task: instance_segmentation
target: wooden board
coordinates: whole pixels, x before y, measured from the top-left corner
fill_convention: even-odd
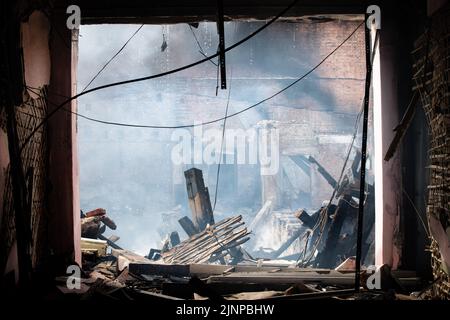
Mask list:
[[[189,202],[192,214],[193,222],[195,226],[198,231],[203,231],[209,223],[209,225],[214,225],[214,219],[208,191],[204,183],[202,171],[196,168],[192,168],[184,172],[186,180],[186,184]]]
[[[123,271],[127,266],[128,268],[130,264],[135,263],[143,264],[152,263],[152,261],[144,257],[127,250],[113,249],[111,254],[117,258],[117,265],[118,271]]]

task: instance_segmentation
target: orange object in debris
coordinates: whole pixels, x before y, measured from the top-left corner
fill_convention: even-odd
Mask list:
[[[114,221],[108,217],[107,216],[103,216],[101,220],[104,224],[110,228],[110,229],[115,230],[117,227]]]
[[[97,208],[97,209],[90,211],[85,214],[86,217],[103,216],[106,215],[106,210],[102,208]]]

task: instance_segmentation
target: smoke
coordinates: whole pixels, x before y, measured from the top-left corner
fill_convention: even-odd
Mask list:
[[[189,215],[183,172],[191,167],[171,163],[172,130],[146,129],[103,125],[78,118],[78,127],[81,207],[85,212],[102,206],[119,227],[113,232],[121,237],[118,245],[145,255],[152,248],[159,248],[161,239],[165,233],[178,230],[182,239],[187,237],[176,222],[184,215]],[[217,69],[210,61],[193,68],[165,77],[106,89],[81,97],[78,101],[79,112],[90,117],[117,122],[158,125],[184,125],[223,117],[229,91],[219,89],[216,97]],[[340,26],[346,33],[355,23],[329,22],[318,26],[305,23],[276,23],[246,43],[227,53],[228,87],[231,87],[230,113],[238,111],[273,94],[307,71],[339,43],[340,38],[335,38],[325,46],[321,38],[324,32]],[[139,32],[91,85],[90,88],[109,83],[164,72],[200,60],[203,56],[192,32],[187,24],[170,25],[145,25]],[[260,120],[277,120],[290,112],[289,121],[283,119],[280,130],[284,142],[287,135],[294,135],[305,114],[297,111],[305,110],[325,112],[340,111],[344,114],[336,121],[333,131],[349,135],[363,94],[363,82],[354,81],[361,75],[354,75],[349,89],[361,88],[361,92],[343,102],[324,80],[319,79],[323,71],[319,70],[301,83],[274,99],[227,122],[227,128],[246,129],[253,128]],[[242,214],[249,224],[262,204],[260,166],[252,164],[222,165],[217,199],[216,221],[231,215]],[[88,25],[80,28],[78,72],[78,91],[82,90],[102,66],[112,57],[140,25]],[[192,28],[203,52],[209,55],[216,53],[218,41],[215,23],[201,22],[198,29]],[[261,26],[261,22],[226,22],[225,29],[227,47]],[[202,171],[212,199],[214,195],[217,165],[197,165]],[[315,133],[330,132],[330,124],[325,128],[315,122],[307,128]],[[222,130],[221,122],[208,127]],[[165,51],[160,50],[165,38],[167,45]],[[342,78],[338,71],[333,77]],[[355,66],[361,63],[355,58]],[[294,150],[291,145],[285,150]]]

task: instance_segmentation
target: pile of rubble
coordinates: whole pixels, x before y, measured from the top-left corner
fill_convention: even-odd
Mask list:
[[[379,289],[394,289],[398,294],[386,291],[364,291],[360,294],[355,294],[354,232],[346,237],[342,237],[341,230],[348,223],[351,227],[358,204],[354,201],[357,182],[355,178],[358,173],[354,165],[339,185],[314,159],[310,159],[335,189],[338,200],[337,206],[326,202],[321,209],[310,215],[304,210],[297,210],[291,217],[302,223],[301,227],[290,232],[288,239],[276,250],[272,250],[267,259],[255,259],[241,246],[250,240],[250,234],[241,216],[232,216],[215,223],[207,188],[204,183],[201,170],[193,168],[185,172],[189,203],[192,214],[191,218],[184,216],[178,222],[189,238],[181,242],[178,232],[174,231],[167,236],[161,248],[153,249],[144,257],[123,249],[116,244],[117,236],[106,238],[103,234],[107,227],[115,231],[117,225],[107,215],[105,209],[97,209],[81,215],[83,272],[80,289],[70,291],[64,284],[68,277],[57,278],[58,286],[61,292],[83,299],[169,300],[190,299],[228,300],[241,299],[254,300],[307,299],[411,299],[425,296],[423,292],[414,296],[408,294],[422,287],[421,279],[412,272],[391,272],[387,266],[382,267],[374,279]],[[294,264],[286,260],[274,260],[306,233],[311,240],[303,246],[303,255],[299,254]],[[273,212],[269,200],[255,216],[250,225],[250,230],[257,230]],[[365,288],[374,276],[373,271],[362,267],[361,286]],[[369,186],[365,205],[369,206],[373,196],[373,186]],[[313,258],[307,268],[299,268],[308,254]],[[373,222],[369,215],[367,230],[372,230]],[[364,234],[365,243],[369,243],[370,232]],[[367,245],[362,252],[367,255]],[[108,254],[108,247],[113,248]]]

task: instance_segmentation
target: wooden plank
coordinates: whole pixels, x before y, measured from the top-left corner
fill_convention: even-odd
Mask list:
[[[116,242],[109,239],[113,237],[116,237],[116,239],[119,239],[119,237],[115,236],[112,236],[109,238],[107,238],[101,234],[97,235],[98,239],[106,241],[108,245],[115,249],[123,249],[118,245],[114,243]]]
[[[191,237],[198,233],[199,232],[197,228],[195,226],[191,219],[188,218],[190,217],[185,216],[177,221],[179,222],[179,223],[188,236]]]
[[[118,241],[120,238],[119,236],[115,235],[110,235],[112,236],[108,237],[108,240],[114,243]]]
[[[309,275],[313,277],[319,274],[323,275],[332,274],[341,274],[354,273],[352,272],[339,272],[337,273],[332,270],[326,269],[302,268],[298,268],[279,266],[265,266],[259,267],[255,265],[237,265],[232,267],[224,265],[202,264],[160,264],[152,262],[147,262],[143,263],[137,262],[131,262],[128,266],[130,273],[144,275],[154,275],[186,277],[195,276],[201,278],[205,278],[211,276],[222,275],[232,273],[246,273],[246,274],[259,272],[263,273],[274,274],[282,273],[283,274],[290,274],[294,275],[298,274]]]
[[[202,171],[196,168],[193,168],[186,171],[185,172],[186,183],[189,202],[189,205],[191,209],[194,224],[197,230],[202,231],[205,229],[208,224],[213,226],[214,222],[212,209],[210,201],[208,189],[206,188],[204,183]]]
[[[112,255],[116,257],[117,259],[117,267],[119,271],[121,271],[127,267],[132,263],[139,263],[143,264],[148,263],[152,263],[152,261],[144,257],[127,250],[112,249]]]
[[[189,265],[185,265],[175,264],[171,265],[167,264],[145,263],[130,263],[128,267],[130,273],[140,275],[152,275],[169,276],[188,277],[190,274],[190,269]]]
[[[81,251],[84,252],[92,251],[97,253],[98,256],[106,256],[107,244],[107,242],[103,240],[85,238],[81,238],[80,247],[81,245]]]
[[[138,302],[141,299],[147,298],[151,300],[160,300],[164,301],[171,300],[177,300],[175,301],[181,300],[185,300],[183,299],[166,295],[158,293],[141,290],[136,290],[135,292],[141,295],[141,297],[137,297]]]
[[[215,292],[220,295],[224,295],[237,294],[245,292],[265,292],[268,290],[280,291],[284,291],[288,289],[294,287],[289,284],[280,284],[276,283],[270,284],[246,283],[209,283],[208,287]],[[192,299],[193,295],[192,288],[190,284],[173,283],[168,283],[166,282],[162,284],[162,293],[171,296],[187,299]],[[303,288],[303,286],[296,286],[296,288],[300,287]]]
[[[194,298],[194,294],[191,286],[189,283],[167,282],[163,282],[162,285],[162,294],[173,297],[184,299],[191,300]]]
[[[218,276],[212,276],[208,278],[207,283],[247,283],[270,284],[302,284],[306,282],[311,283],[316,283],[326,285],[354,286],[355,276],[354,278],[354,273],[340,273],[335,271],[331,271],[325,274],[314,272],[295,273],[287,272],[268,273],[266,272],[242,273],[233,273],[228,275]]]
[[[339,297],[352,296],[356,293],[354,289],[344,289],[340,290],[333,290],[321,292],[315,292],[295,294],[291,295],[279,296],[270,297],[265,299],[258,300],[262,301],[289,300],[289,301],[296,300],[311,300],[326,299],[330,299],[334,297]]]
[[[277,258],[292,245],[293,242],[296,241],[305,230],[302,228],[298,228],[298,229],[294,231],[294,232],[278,249],[272,253],[272,259],[276,259]]]
[[[169,236],[170,242],[171,247],[174,247],[180,243],[180,238],[178,232],[174,231],[172,232],[171,232]]]
[[[265,220],[266,216],[267,216],[270,214],[272,205],[272,201],[271,200],[267,200],[262,207],[256,215],[253,220],[250,224],[249,226],[249,230],[253,230],[258,226],[260,222]]]
[[[338,187],[337,186],[337,182],[336,181],[326,169],[312,156],[309,156],[308,160],[312,163],[316,164],[317,166],[317,170],[330,185],[331,186],[334,188]]]
[[[404,136],[412,121],[415,114],[416,108],[417,103],[419,99],[419,94],[416,92],[414,92],[412,98],[402,119],[399,124],[394,130],[396,133],[392,141],[391,142],[387,152],[385,153],[384,161],[389,161],[394,155]]]
[[[224,251],[241,244],[246,240],[247,242],[249,233],[245,227],[241,216],[238,216],[225,219],[221,221],[189,239],[184,241],[177,246],[163,253],[162,257],[166,263],[176,263],[180,264],[195,263],[204,263],[209,261],[213,255],[217,255]]]
[[[314,227],[315,223],[315,219],[312,218],[305,210],[301,209],[300,209],[295,212],[294,216],[300,220],[301,220],[302,224],[311,229]]]

